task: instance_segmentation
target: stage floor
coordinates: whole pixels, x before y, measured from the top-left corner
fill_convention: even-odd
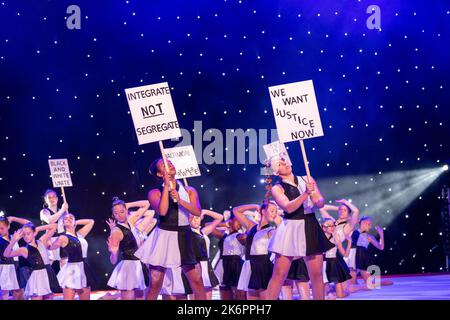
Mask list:
[[[344,300],[450,300],[450,274],[446,274],[444,275],[421,275],[399,276],[386,277],[382,279],[388,279],[393,281],[395,285],[383,286],[379,289],[375,289],[370,291],[361,291],[354,293]],[[96,300],[108,293],[108,291],[98,291],[92,293],[92,299]],[[220,298],[218,289],[213,291],[213,300],[217,300]],[[54,299],[60,299],[63,297],[59,296]],[[114,295],[114,290],[109,292]]]

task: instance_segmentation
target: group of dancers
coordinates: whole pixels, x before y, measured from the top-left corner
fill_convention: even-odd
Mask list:
[[[218,286],[222,300],[260,300],[293,299],[294,287],[302,299],[322,299],[343,298],[358,290],[366,289],[371,276],[367,269],[372,265],[369,244],[380,250],[384,249],[383,228],[375,227],[379,239],[369,233],[372,227],[372,219],[367,216],[360,217],[358,208],[346,199],[336,201],[337,206],[326,205],[325,200],[314,178],[294,175],[290,164],[280,156],[269,159],[268,165],[280,180],[274,185],[268,187],[268,192],[260,205],[250,204],[240,205],[223,214],[201,209],[199,195],[194,187],[185,185],[174,178],[177,170],[169,160],[166,165],[161,157],[150,165],[150,173],[162,183],[160,187],[149,191],[147,200],[127,203],[117,198],[112,201],[112,217],[107,222],[110,232],[107,242],[111,264],[115,266],[107,284],[118,294],[106,294],[102,299],[143,299],[156,300],[159,295],[168,300],[190,299],[201,300],[211,299],[213,289]],[[64,299],[90,300],[91,288],[97,281],[94,272],[87,261],[88,245],[86,238],[95,223],[93,219],[77,219],[69,210],[67,201],[58,209],[58,195],[53,189],[44,193],[45,205],[39,216],[44,225],[36,227],[26,219],[9,216],[0,216],[0,287],[1,299],[53,299],[54,293],[62,293]],[[210,256],[210,236],[219,239],[219,250],[215,257]],[[23,226],[11,235],[9,229],[13,222]],[[51,265],[55,261],[61,269],[56,273]],[[315,214],[318,209],[322,218],[320,224]],[[357,281],[358,273],[363,278],[362,284]],[[337,211],[337,216],[333,218],[332,211]],[[209,222],[202,222],[207,215]]]

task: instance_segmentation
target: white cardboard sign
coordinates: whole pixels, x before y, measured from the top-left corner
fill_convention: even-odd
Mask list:
[[[282,158],[290,165],[292,165],[289,155],[285,146],[283,142],[277,141],[276,141],[269,144],[263,145],[263,148],[266,155],[268,161],[269,161],[274,157],[278,156]]]
[[[278,136],[281,142],[288,142],[324,136],[312,80],[304,81],[269,87],[269,91],[278,132]]]
[[[72,181],[67,159],[49,159],[48,161],[51,175],[53,184],[53,187],[72,187]]]
[[[181,132],[172,100],[169,87],[167,82],[125,89],[125,91],[137,136],[139,145],[169,139],[181,137]]]
[[[187,146],[184,146],[164,149],[167,159],[172,162],[176,169],[175,179],[179,179],[193,177],[202,175],[201,174],[192,144]]]

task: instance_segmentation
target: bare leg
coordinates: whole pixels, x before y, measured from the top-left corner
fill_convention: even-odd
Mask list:
[[[19,289],[17,290],[13,290],[13,299],[16,300],[24,300],[24,291],[23,289]]]
[[[33,296],[32,295],[31,300],[44,300],[43,296]]]
[[[292,261],[292,257],[288,257],[277,254],[275,260],[275,262],[272,276],[269,282],[268,289],[267,287],[268,292],[267,299],[270,300],[274,300],[278,299],[282,286],[286,278],[290,268]]]
[[[9,296],[9,291],[7,290],[1,290],[0,293],[0,300],[8,300]]]
[[[336,293],[337,297],[342,299],[343,298],[349,295],[348,294],[344,289],[343,284],[344,283],[335,283]]]
[[[231,289],[232,288],[229,288],[219,287],[220,296],[221,300],[233,300],[233,293]]]
[[[259,296],[260,300],[267,300],[268,291],[267,289],[265,290],[259,290]]]
[[[63,288],[63,299],[66,300],[74,300],[75,296],[75,290],[73,289],[67,288]]]
[[[135,300],[135,290],[121,290],[121,300]]]
[[[212,300],[212,288],[205,288],[206,292],[207,301],[208,300]]]
[[[282,300],[293,300],[293,284],[292,280],[286,280],[283,285],[281,289],[281,294]]]
[[[254,290],[251,290],[247,291],[247,296],[246,294],[247,300],[259,300],[259,296],[258,291]]]
[[[350,284],[355,285],[357,285],[357,274],[355,270],[354,269],[350,269],[350,274],[352,278],[348,281],[350,281]]]
[[[79,292],[79,299],[82,300],[90,300],[91,287],[87,287],[82,289]]]
[[[322,253],[318,255],[303,257],[306,264],[312,287],[313,297],[314,300],[324,300],[324,287],[322,271],[323,265],[323,258]]]
[[[234,293],[234,299],[237,300],[245,300],[247,299],[246,294],[246,292],[241,290],[236,290],[238,289],[233,287],[232,289]]]
[[[301,300],[310,300],[310,293],[309,282],[305,282],[295,281],[296,286],[300,296]]]
[[[150,272],[149,270],[150,277],[150,281],[151,287],[147,294],[147,300],[157,300],[157,298],[161,290],[166,270],[165,268],[159,267],[150,266]]]
[[[187,278],[194,294],[195,298],[195,300],[206,300],[206,294],[201,275],[201,271],[200,266],[199,264],[194,265],[196,266],[186,265],[182,266],[183,271]]]

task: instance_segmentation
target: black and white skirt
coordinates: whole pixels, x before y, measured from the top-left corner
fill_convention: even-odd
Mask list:
[[[172,295],[170,296],[179,295],[188,295],[193,293],[188,281],[181,267],[166,269],[166,271],[161,290],[161,295]]]
[[[241,272],[244,262],[241,257],[236,255],[230,256],[224,255],[222,258],[223,275],[221,285],[228,287],[237,287],[238,285]]]
[[[43,269],[33,270],[27,282],[25,289],[25,297],[41,296],[45,296],[54,293],[61,293],[62,291],[59,285],[58,280],[53,270],[50,265],[46,265]]]
[[[310,278],[309,277],[308,270],[303,258],[298,258],[300,259],[293,260],[286,279],[290,280],[302,282],[309,282]]]
[[[269,243],[269,251],[285,256],[292,257],[302,257],[321,254],[329,250],[334,246],[327,238],[324,232],[320,226],[314,214],[305,214],[303,219],[294,220],[288,219],[284,219],[282,223],[277,228]]]
[[[97,277],[94,270],[91,267],[87,261],[87,259],[83,259],[85,275],[86,275],[87,282],[87,286],[91,288],[96,286],[97,282]]]
[[[126,291],[133,290],[144,290],[146,287],[145,276],[146,270],[141,261],[137,260],[121,260],[114,269],[107,284],[109,286],[118,290]]]
[[[0,290],[8,291],[21,289],[20,288],[16,266],[13,264],[0,264]]]
[[[255,290],[266,290],[273,273],[273,263],[270,259],[270,255],[260,255],[256,256],[250,256],[250,260],[251,274],[249,280],[248,289]]]
[[[167,230],[167,227],[157,226],[151,233],[139,249],[135,252],[135,256],[140,259],[144,263],[153,266],[158,266],[166,268],[175,268],[184,265],[194,265],[197,263],[192,245],[191,236],[191,230],[190,226],[177,227],[172,230]]]
[[[21,289],[25,289],[29,278],[30,278],[32,271],[33,271],[31,267],[27,266],[20,266],[16,265],[16,270],[17,270],[19,286]]]
[[[82,289],[88,287],[87,279],[84,267],[84,262],[82,261],[80,262],[69,262],[65,264],[60,270],[57,276],[59,284],[62,288],[77,289]]]
[[[202,276],[203,283],[206,288],[212,288],[216,287],[219,283],[218,279],[214,271],[210,262],[211,261],[200,261]]]
[[[355,265],[356,269],[365,271],[368,267],[372,265],[372,259],[367,248],[363,247],[358,247],[356,248],[355,259]]]
[[[324,262],[326,263],[325,271],[328,282],[338,283],[342,283],[350,279],[351,279],[350,271],[342,256],[339,254],[334,258],[326,258]]]

